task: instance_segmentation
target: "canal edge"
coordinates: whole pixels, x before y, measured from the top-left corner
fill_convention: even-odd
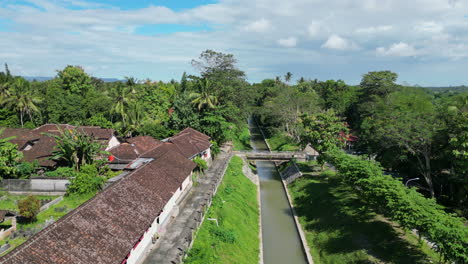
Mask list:
[[[244,176],[248,178],[252,183],[256,185],[257,191],[257,201],[259,212],[258,218],[259,220],[259,225],[258,223],[259,229],[259,264],[264,264],[263,255],[263,242],[262,221],[261,196],[260,189],[260,179],[257,173],[256,175],[249,166],[248,160],[244,156],[236,155],[237,156],[241,158],[243,162],[243,168]],[[250,175],[245,175],[248,174]]]
[[[293,215],[296,226],[297,229],[300,236],[301,242],[303,246],[304,251],[306,255],[307,261],[310,264],[314,264],[314,262],[311,254],[310,253],[310,248],[308,245],[305,234],[301,225],[294,206],[293,205],[291,197],[288,190],[286,182],[281,178],[281,181],[285,190],[289,205]]]
[[[306,237],[298,218],[297,213],[293,205],[292,200],[287,187],[287,184],[283,179],[276,163],[274,163],[277,172],[280,177],[284,190],[286,194],[290,209],[293,215],[294,220],[295,222],[296,230],[298,231],[302,245],[303,250],[306,255],[306,257],[308,264],[314,264],[314,262],[311,254],[310,253],[310,248],[306,240]],[[269,152],[271,152],[271,149],[263,131],[263,130],[258,124],[257,120],[254,117],[254,120],[261,133],[263,137]],[[260,187],[260,181],[259,183],[258,187],[259,185]]]

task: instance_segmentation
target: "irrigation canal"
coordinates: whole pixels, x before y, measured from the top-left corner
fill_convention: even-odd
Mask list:
[[[262,227],[263,243],[263,260],[264,264],[283,264],[287,263],[296,264],[306,264],[307,262],[303,247],[294,220],[291,209],[288,202],[287,197],[274,163],[270,161],[256,161],[257,171],[260,180],[261,200]],[[251,144],[254,151],[269,151],[262,134],[259,129],[253,121],[249,121],[249,127],[251,135]]]

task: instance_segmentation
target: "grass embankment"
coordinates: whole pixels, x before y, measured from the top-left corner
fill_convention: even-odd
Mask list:
[[[423,242],[419,242],[416,236],[380,215],[371,212],[350,189],[350,187],[342,183],[328,171],[320,176],[307,175],[298,179],[288,186],[302,226],[305,230],[307,240],[310,247],[310,251],[316,264],[325,263],[428,263],[432,261],[437,264],[438,259],[437,254]]]
[[[259,262],[259,211],[257,197],[257,187],[246,177],[242,173],[242,167],[243,163],[240,157],[234,156],[231,161],[221,184],[203,223],[198,232],[194,244],[187,257],[184,263],[200,264],[213,263],[227,263],[250,264]],[[218,220],[219,226],[213,221],[208,221],[207,218],[213,218]]]
[[[18,221],[17,226],[17,230],[29,228],[35,228],[40,226],[44,224],[48,220],[52,217],[56,220],[62,217],[88,200],[95,196],[95,193],[88,193],[90,194],[78,195],[74,195],[66,196],[63,200],[38,214],[35,221],[31,222],[22,222]],[[16,247],[20,245],[25,242],[27,238],[22,237],[18,237],[14,239],[8,238],[0,241],[0,246],[8,242],[11,246],[10,249],[1,254],[0,255],[1,256],[5,255]]]
[[[266,138],[266,140],[268,143],[272,151],[295,151],[300,150],[300,148],[299,144],[295,142],[292,138],[287,135],[283,133],[278,133]]]
[[[246,126],[243,127],[238,129],[238,133],[236,135],[233,139],[233,149],[236,150],[251,150],[252,148],[250,144],[250,132],[248,127]]]

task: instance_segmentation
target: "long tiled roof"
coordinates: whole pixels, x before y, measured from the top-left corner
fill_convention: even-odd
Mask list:
[[[152,222],[159,214],[165,205],[196,165],[176,151],[168,149],[154,156],[155,160],[135,171],[120,181],[100,193],[90,200],[42,231],[8,254],[0,259],[0,263],[24,264],[29,263],[39,264],[46,263],[94,263],[121,263],[141,236],[149,227]]]

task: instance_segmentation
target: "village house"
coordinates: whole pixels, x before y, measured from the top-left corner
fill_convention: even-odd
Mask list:
[[[179,145],[168,141],[162,142],[143,137],[137,137],[124,143],[132,147],[128,153],[119,156],[123,158],[134,159],[130,164],[137,164],[131,172],[120,180],[99,193],[94,197],[40,232],[30,239],[0,259],[0,263],[22,264],[27,263],[94,263],[111,263],[134,264],[140,263],[152,244],[165,229],[166,225],[178,214],[178,206],[189,191],[192,185],[192,172],[196,165],[189,157],[200,155],[210,155],[209,148],[210,144],[209,137],[194,130],[183,136],[183,141],[178,136]],[[198,153],[190,154],[187,150],[192,149],[183,142],[193,143]],[[145,160],[145,162],[136,162],[140,160]]]
[[[64,124],[46,124],[34,129],[16,128],[5,128],[0,138],[4,138],[15,137],[9,141],[17,145],[19,150],[23,153],[23,160],[29,162],[38,161],[39,166],[43,167],[52,168],[56,166],[56,162],[49,159],[56,145],[55,139],[45,134],[56,134],[60,133],[60,130],[69,129],[75,129],[86,134],[94,137],[96,141],[102,144],[105,150],[108,150],[120,144],[113,129],[104,129],[99,127],[89,126],[75,126]]]

